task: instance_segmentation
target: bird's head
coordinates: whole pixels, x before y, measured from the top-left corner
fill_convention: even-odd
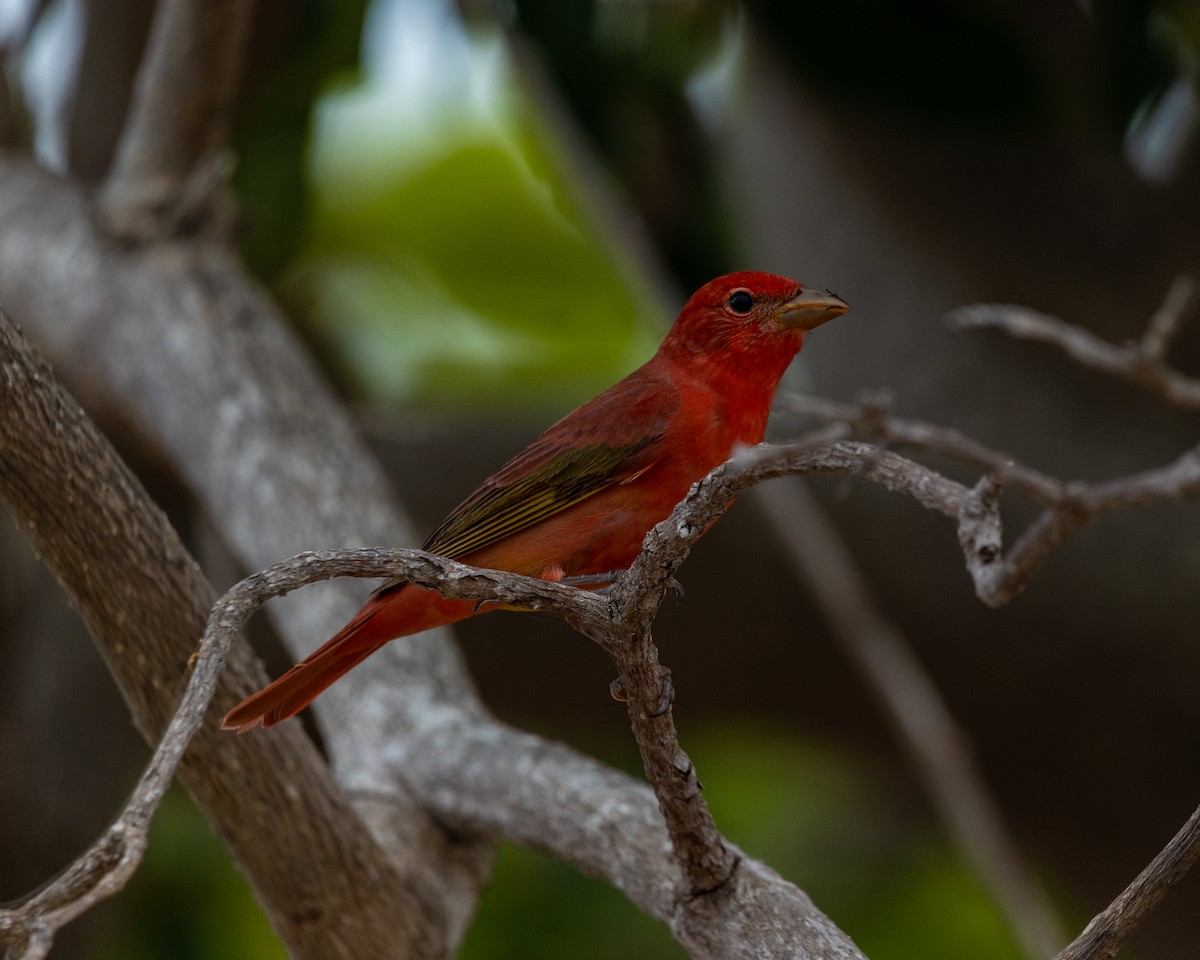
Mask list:
[[[719,277],[699,288],[688,301],[664,341],[663,349],[742,364],[749,362],[772,370],[780,364],[779,375],[802,345],[805,333],[850,309],[847,303],[829,291],[806,287],[800,282],[779,276],[755,271],[742,271]]]

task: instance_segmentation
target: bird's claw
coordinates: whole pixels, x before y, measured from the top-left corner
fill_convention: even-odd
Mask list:
[[[662,684],[659,703],[655,712],[650,715],[651,719],[663,716],[669,710],[673,703],[675,694],[672,675],[670,668],[659,666]]]
[[[675,694],[671,670],[665,666],[659,665],[658,669],[662,685],[659,700],[655,710],[647,715],[647,719],[655,719],[665,715],[673,703]],[[610,697],[619,702],[625,702],[629,699],[624,684],[624,677],[620,676],[611,682],[609,687]]]
[[[581,574],[564,577],[558,582],[564,585],[591,589],[597,593],[607,593],[621,578],[625,574],[626,570],[617,570],[598,573]]]

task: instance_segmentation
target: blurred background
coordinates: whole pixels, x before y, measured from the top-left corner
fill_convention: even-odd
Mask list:
[[[1196,417],[1170,411],[1133,388],[1078,369],[1049,349],[945,329],[945,312],[976,300],[1026,304],[1118,341],[1137,338],[1177,274],[1200,272],[1200,6],[1189,0],[1018,3],[988,0],[690,2],[686,0],[261,0],[233,138],[245,259],[284,303],[371,436],[418,528],[431,529],[478,481],[548,424],[643,361],[692,288],[729,269],[762,268],[838,291],[855,309],[813,336],[785,387],[847,401],[886,388],[900,413],[956,427],[1055,476],[1100,480],[1163,464],[1196,442]],[[1004,815],[1071,932],[1076,931],[1144,866],[1200,802],[1200,506],[1172,503],[1114,515],[1062,546],[1014,602],[995,612],[975,600],[950,523],[851,478],[808,480],[863,566],[880,607],[907,635],[968,735]],[[725,835],[802,886],[875,960],[1020,957],[999,913],[953,848],[881,712],[782,559],[777,530],[748,499],[706,539],[682,571],[687,597],[666,607],[656,637],[676,680],[676,719]],[[106,825],[148,756],[96,652],[10,522],[0,543],[0,900],[20,896],[62,867]],[[154,7],[152,0],[0,0],[0,137],[67,175],[95,183],[108,167]],[[148,861],[127,890],[63,933],[56,955],[86,958],[266,958],[283,954],[208,827],[180,792],[157,818]],[[607,699],[611,668],[601,653],[550,619],[494,614],[458,629],[485,701],[501,717],[641,774],[622,708]],[[461,955],[474,958],[682,957],[663,930],[607,888],[541,856],[506,846]],[[241,576],[177,479],[119,432],[116,438],[222,588]],[[1189,878],[1142,927],[1123,957],[1194,958],[1200,945],[1200,877]],[[1200,320],[1192,320],[1169,360],[1200,375]],[[264,628],[259,647],[276,670],[286,659]],[[775,436],[794,435],[803,425],[777,416]],[[1009,520],[1027,520],[1031,508],[1014,499]]]

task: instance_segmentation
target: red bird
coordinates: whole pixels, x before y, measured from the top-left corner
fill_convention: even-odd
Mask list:
[[[850,309],[838,296],[779,276],[749,271],[725,275],[704,285],[690,298],[654,356],[623,380],[557,422],[489,478],[447,517],[422,546],[424,550],[478,567],[500,569],[553,581],[626,569],[637,556],[647,530],[667,516],[693,484],[742,446],[762,441],[771,403],[782,375],[802,345],[806,332]],[[469,601],[444,599],[433,591],[397,580],[377,589],[348,625],[301,663],[233,709],[223,720],[223,729],[245,732],[260,724],[267,728],[299,712],[338,678],[389,641],[496,608]]]

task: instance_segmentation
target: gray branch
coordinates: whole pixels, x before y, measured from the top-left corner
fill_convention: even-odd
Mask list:
[[[220,231],[229,221],[229,201],[223,195],[232,162],[225,148],[226,131],[240,78],[256,5],[254,0],[160,0],[130,105],[130,113],[118,145],[113,165],[99,193],[99,209],[108,227],[118,236],[143,242],[207,224]]]
[[[894,416],[876,401],[854,406],[787,394],[779,399],[783,408],[847,427],[850,433],[944,454],[985,472],[971,491],[944,478],[934,507],[957,521],[960,545],[978,597],[989,606],[1000,607],[1018,595],[1038,566],[1067,538],[1112,512],[1160,501],[1181,501],[1200,498],[1200,445],[1161,467],[1098,483],[1059,480],[1013,460],[1009,455],[992,450],[952,429]],[[1022,492],[1045,508],[1004,550],[1003,527],[999,510],[1000,496],[1006,487]]]
[[[1197,299],[1197,283],[1192,277],[1180,276],[1173,284],[1162,306],[1150,320],[1141,340],[1128,345],[1113,345],[1083,328],[1022,306],[1002,304],[974,304],[954,310],[946,319],[954,330],[997,329],[1013,337],[1055,345],[1080,365],[1132,383],[1152,393],[1171,406],[1186,410],[1200,410],[1200,380],[1185,375],[1167,365],[1164,360],[1167,350]]]

